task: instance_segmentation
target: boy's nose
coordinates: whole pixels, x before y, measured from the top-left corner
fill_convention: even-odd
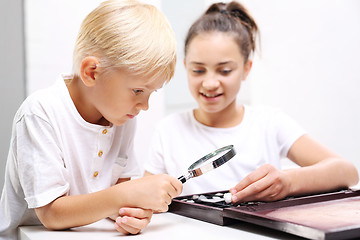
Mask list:
[[[147,100],[146,104],[141,105],[143,106],[142,109],[143,111],[147,111],[149,108],[148,102]]]
[[[145,99],[137,104],[138,108],[144,111],[147,111],[149,108],[149,102],[148,104],[149,100],[149,97],[145,98],[143,98]]]

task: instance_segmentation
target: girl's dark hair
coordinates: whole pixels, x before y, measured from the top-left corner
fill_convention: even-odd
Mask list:
[[[187,52],[189,43],[199,34],[206,32],[223,32],[232,34],[236,42],[237,43],[246,63],[250,54],[250,53],[255,51],[256,39],[257,35],[259,35],[259,31],[257,25],[252,17],[244,6],[237,2],[233,1],[228,3],[216,3],[211,5],[207,10],[190,28],[186,37],[185,44],[185,57]]]

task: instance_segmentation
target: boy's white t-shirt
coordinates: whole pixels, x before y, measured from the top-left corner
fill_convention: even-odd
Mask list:
[[[155,130],[153,138],[150,144],[149,151],[148,160],[145,164],[145,170],[153,174],[166,173],[175,177],[179,177],[187,173],[187,169],[191,164],[205,155],[221,147],[229,145],[233,145],[237,154],[229,161],[218,168],[203,175],[188,180],[184,185],[182,195],[196,194],[215,191],[228,190],[236,185],[240,180],[259,167],[268,163],[280,169],[281,158],[286,157],[291,145],[306,132],[295,122],[281,111],[272,108],[244,106],[245,111],[243,121],[237,126],[229,128],[215,128],[206,126],[200,123],[194,118],[193,111],[178,113],[171,115],[160,122]]]
[[[35,213],[34,208],[43,207],[62,195],[76,195],[90,193],[105,189],[115,184],[118,178],[126,178],[140,175],[136,159],[134,158],[133,141],[136,124],[135,118],[120,126],[102,126],[89,123],[82,118],[75,107],[62,77],[60,77],[53,86],[47,89],[41,90],[33,94],[26,99],[17,112],[14,119],[9,153],[6,168],[5,181],[0,204],[0,239],[17,239],[16,227],[20,225],[28,225],[41,224]]]

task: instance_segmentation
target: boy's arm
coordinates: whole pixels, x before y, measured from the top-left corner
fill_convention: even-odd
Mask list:
[[[155,175],[124,182],[108,188],[104,190],[87,194],[71,196],[63,196],[58,198],[49,204],[45,206],[35,209],[37,215],[44,226],[49,229],[64,229],[89,224],[118,213],[119,209],[123,207],[137,207],[150,210],[164,212],[168,210],[168,206],[171,202],[171,199],[179,195],[182,190],[182,185],[180,181],[168,175],[162,175]]]
[[[144,174],[144,176],[149,176],[153,175],[153,174],[147,171],[145,171]]]
[[[92,223],[109,216],[115,213],[113,203],[115,201],[109,201],[108,199],[112,198],[113,189],[110,188],[105,190],[88,194],[69,196],[63,196],[58,198],[46,206],[34,209],[39,219],[46,228],[53,230],[63,229],[80,226]]]

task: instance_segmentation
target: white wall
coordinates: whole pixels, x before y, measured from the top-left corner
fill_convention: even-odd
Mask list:
[[[0,68],[1,76],[0,81],[1,85],[0,104],[1,117],[0,128],[0,192],[3,187],[5,166],[9,147],[11,132],[12,122],[15,112],[23,100],[25,95],[25,85],[24,72],[25,68],[24,49],[23,20],[23,8],[21,0],[14,0],[10,1],[0,1],[0,22],[2,23],[0,27]]]
[[[360,88],[360,0],[272,0],[243,0],[245,4],[253,14],[259,25],[261,32],[261,56],[255,55],[253,70],[239,96],[240,101],[255,105],[268,105],[280,107],[308,130],[316,138],[359,166],[360,158],[360,97],[358,93]],[[71,58],[74,41],[81,21],[100,1],[96,0],[51,0],[26,0],[26,22],[28,81],[28,93],[50,85],[59,73],[71,70]],[[187,89],[187,82],[182,63],[185,33],[190,25],[205,9],[213,1],[199,0],[178,0],[174,1],[159,0],[155,1],[147,1],[161,8],[168,17],[175,31],[178,42],[179,56],[176,75],[169,85],[152,97],[149,112],[143,113],[139,116],[140,121],[137,141],[140,149],[145,149],[155,123],[164,116],[172,112],[187,109],[196,105]],[[139,150],[140,159],[145,158],[145,150]]]
[[[360,87],[360,1],[353,0],[339,1],[335,0],[295,1],[274,0],[270,1],[249,1],[245,1],[255,16],[259,23],[262,34],[262,56],[256,60],[252,75],[249,80],[251,84],[253,104],[266,104],[280,107],[294,118],[319,140],[359,166],[360,160],[360,103],[359,91]]]

